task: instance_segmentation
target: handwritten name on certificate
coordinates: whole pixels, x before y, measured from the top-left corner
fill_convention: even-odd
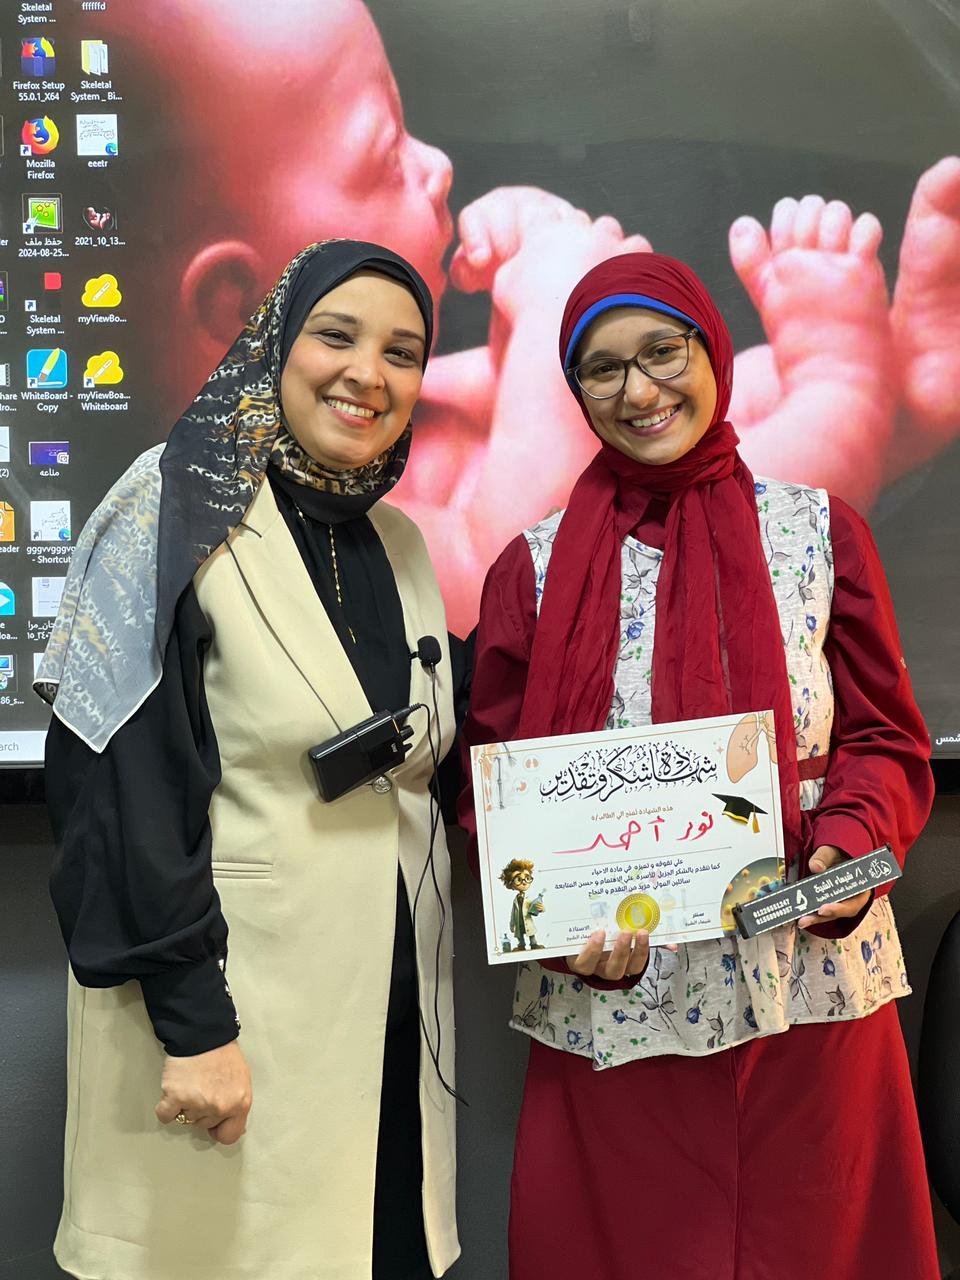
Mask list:
[[[647,929],[654,943],[711,939],[735,929],[733,906],[776,889],[783,881],[783,845],[773,712],[755,713],[472,747],[472,760],[488,959],[493,964],[574,954],[594,930],[606,930],[610,946],[618,931]]]

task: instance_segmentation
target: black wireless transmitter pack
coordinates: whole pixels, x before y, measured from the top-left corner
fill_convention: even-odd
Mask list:
[[[321,744],[308,749],[321,798],[329,803],[357,787],[370,782],[401,764],[405,759],[414,730],[404,722],[418,706],[413,705],[396,712],[379,712]]]

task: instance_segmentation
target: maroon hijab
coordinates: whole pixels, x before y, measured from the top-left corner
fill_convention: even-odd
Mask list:
[[[620,636],[621,545],[656,498],[669,501],[663,560],[657,586],[651,717],[657,723],[768,709],[774,710],[787,861],[809,852],[799,801],[795,730],[780,622],[761,540],[753,477],[736,450],[738,439],[726,416],[732,385],[733,351],[729,330],[701,281],[687,265],[661,254],[643,253],[618,256],[589,271],[567,301],[560,336],[560,359],[568,369],[583,331],[606,306],[635,305],[689,318],[702,334],[717,384],[717,403],[712,423],[697,445],[677,461],[661,466],[637,463],[606,443],[576,482],[554,543],[533,645],[518,737],[598,730],[607,724]]]

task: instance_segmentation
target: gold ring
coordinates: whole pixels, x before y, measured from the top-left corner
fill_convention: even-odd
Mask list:
[[[190,1125],[195,1122],[191,1120],[181,1111],[175,1116],[175,1122],[181,1125]]]

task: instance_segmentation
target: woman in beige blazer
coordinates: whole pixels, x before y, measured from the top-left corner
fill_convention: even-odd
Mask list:
[[[55,1255],[68,1273],[89,1280],[415,1280],[442,1275],[458,1255],[454,1208],[454,1110],[448,864],[431,778],[453,734],[453,683],[443,607],[420,532],[382,499],[401,475],[411,440],[410,419],[432,340],[432,303],[424,282],[408,264],[380,246],[330,240],[295,257],[170,437],[136,461],[98,507],[80,538],[37,687],[55,706],[47,747],[48,795],[59,851],[51,886],[71,962],[65,1200]],[[372,716],[414,705],[403,762],[331,801],[322,800],[307,751]]]

